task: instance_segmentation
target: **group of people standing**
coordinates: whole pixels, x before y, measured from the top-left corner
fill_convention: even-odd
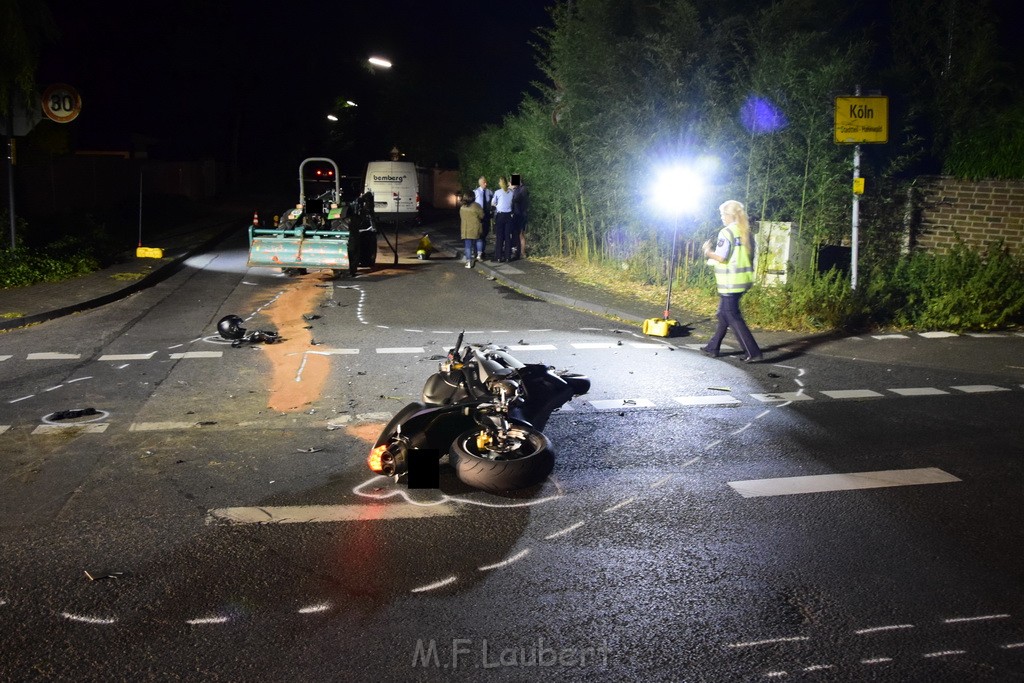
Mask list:
[[[504,176],[499,177],[499,188],[496,192],[489,189],[486,177],[482,176],[478,179],[478,187],[471,192],[464,193],[460,210],[461,224],[461,234],[464,244],[466,267],[471,269],[477,259],[486,259],[486,244],[493,222],[494,232],[494,249],[491,260],[500,263],[516,260],[525,256],[525,234],[528,211],[528,194],[519,175],[512,175],[511,182]]]

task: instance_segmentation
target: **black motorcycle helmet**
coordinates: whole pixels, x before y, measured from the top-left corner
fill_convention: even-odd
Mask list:
[[[241,325],[243,321],[238,315],[227,315],[220,320],[217,326],[219,334],[225,339],[230,340],[237,340],[242,339],[246,331]]]

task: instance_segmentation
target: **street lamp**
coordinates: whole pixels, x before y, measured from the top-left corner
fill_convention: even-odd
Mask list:
[[[368,58],[368,62],[372,65],[377,66],[383,68],[392,68],[392,63],[385,58],[377,56],[372,56]]]
[[[673,219],[673,230],[667,298],[663,318],[653,318],[644,320],[642,333],[652,336],[668,337],[679,322],[670,318],[672,288],[675,275],[677,256],[676,251],[679,220],[683,215],[695,213],[704,191],[704,183],[702,177],[692,168],[679,165],[662,168],[658,173],[652,189],[652,199],[657,212]]]

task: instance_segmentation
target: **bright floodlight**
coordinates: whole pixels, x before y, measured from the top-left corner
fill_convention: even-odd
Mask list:
[[[333,114],[328,114],[327,117],[328,120],[333,122],[337,122],[339,120],[337,116]]]
[[[346,100],[345,105],[348,107],[358,107],[357,103],[354,102],[350,100]]]
[[[373,56],[368,59],[370,64],[384,68],[392,68],[392,63],[388,60],[381,57]]]
[[[675,217],[694,212],[698,207],[698,203],[704,191],[704,183],[702,178],[692,169],[680,166],[672,166],[660,171],[653,187],[653,202],[660,212]]]

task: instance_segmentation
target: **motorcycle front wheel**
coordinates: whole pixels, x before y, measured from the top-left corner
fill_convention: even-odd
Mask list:
[[[554,454],[551,442],[543,433],[525,425],[515,425],[509,431],[509,442],[499,451],[479,448],[477,438],[481,431],[475,430],[463,433],[452,444],[449,451],[449,460],[459,479],[467,485],[488,491],[497,492],[521,489],[541,483],[553,470]]]

